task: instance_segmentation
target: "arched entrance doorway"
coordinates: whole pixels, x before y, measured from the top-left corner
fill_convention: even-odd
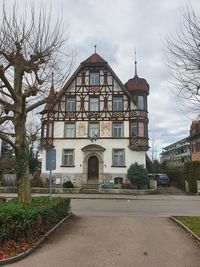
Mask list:
[[[98,181],[99,177],[99,161],[97,157],[95,156],[91,156],[88,160],[88,181]]]

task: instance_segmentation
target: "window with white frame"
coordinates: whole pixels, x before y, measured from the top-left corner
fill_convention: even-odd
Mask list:
[[[131,130],[130,128],[131,134],[130,132],[132,138],[133,137],[138,136],[141,137],[146,137],[147,134],[146,133],[145,122],[139,121],[140,122],[136,121],[133,121],[135,122],[131,122]]]
[[[68,138],[74,138],[75,136],[75,123],[66,123],[65,126],[65,137]]]
[[[145,99],[144,96],[138,96],[137,99],[137,108],[143,110],[145,109],[145,101],[144,103]]]
[[[90,111],[99,111],[99,98],[95,97],[91,97],[89,101],[91,101],[89,103],[89,107]]]
[[[47,124],[45,124],[47,123],[43,124],[43,135],[42,133],[44,139],[45,138],[47,137]]]
[[[114,137],[123,137],[124,133],[123,132],[123,123],[121,122],[114,122],[112,125],[113,138]]]
[[[49,122],[48,127],[48,137],[53,137],[53,123],[51,122]]]
[[[42,129],[43,127],[42,134],[43,138],[52,138],[53,136],[53,122],[47,122],[44,124],[43,125]]]
[[[90,85],[99,85],[100,81],[99,72],[90,72]]]
[[[89,123],[89,132],[88,130],[89,134],[89,137],[94,138],[99,136],[99,123]]]
[[[133,137],[137,136],[137,122],[131,122],[131,137]]]
[[[113,111],[122,111],[123,109],[123,100],[122,96],[116,96],[114,97],[113,98]]]
[[[76,110],[75,105],[75,97],[67,97],[66,102],[66,111],[69,112],[74,112]]]
[[[124,149],[113,149],[113,166],[124,166],[125,164],[125,153]]]
[[[145,131],[144,122],[138,122],[138,136],[140,137],[144,137],[145,135]]]
[[[63,165],[66,166],[74,166],[74,149],[63,149]]]

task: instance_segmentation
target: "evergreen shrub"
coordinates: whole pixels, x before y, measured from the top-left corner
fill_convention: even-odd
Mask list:
[[[190,162],[186,162],[184,165],[184,176],[185,180],[187,180],[189,184],[190,192],[196,193],[197,191],[197,180],[200,180],[200,162],[196,161],[192,161]]]
[[[144,165],[140,164],[136,163],[130,165],[129,170],[128,168],[127,176],[133,186],[135,186],[139,189],[141,189],[148,185],[148,172]]]

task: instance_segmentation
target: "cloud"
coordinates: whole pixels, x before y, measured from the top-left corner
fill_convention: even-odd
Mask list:
[[[97,51],[110,65],[121,80],[124,83],[134,75],[134,51],[137,50],[138,71],[138,75],[146,79],[150,85],[150,94],[148,98],[149,106],[149,132],[150,142],[154,138],[157,145],[158,154],[164,146],[183,138],[188,135],[192,116],[188,116],[188,111],[179,105],[175,96],[171,91],[174,89],[168,81],[170,78],[168,70],[163,60],[164,55],[162,49],[163,45],[162,43],[167,33],[174,33],[179,26],[183,18],[180,11],[186,7],[187,1],[173,0],[164,1],[156,0],[100,0],[51,0],[52,10],[56,15],[58,10],[62,13],[64,25],[69,25],[68,30],[70,34],[67,49],[74,50],[77,52],[76,60],[74,68],[76,68],[80,63],[94,52],[94,45],[97,45]],[[199,11],[199,0],[190,0],[196,11]],[[18,0],[17,2],[24,6],[24,0]],[[48,4],[50,0],[43,0],[43,2]],[[33,0],[33,3],[39,3],[39,0]],[[5,2],[12,2],[8,0]]]

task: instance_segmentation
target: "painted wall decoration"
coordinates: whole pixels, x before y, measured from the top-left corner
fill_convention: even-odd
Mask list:
[[[87,122],[77,122],[77,132],[76,136],[79,137],[87,137]]]
[[[111,122],[109,121],[102,121],[100,125],[100,132],[101,130],[100,135],[102,137],[111,137],[112,135],[112,131]]]

